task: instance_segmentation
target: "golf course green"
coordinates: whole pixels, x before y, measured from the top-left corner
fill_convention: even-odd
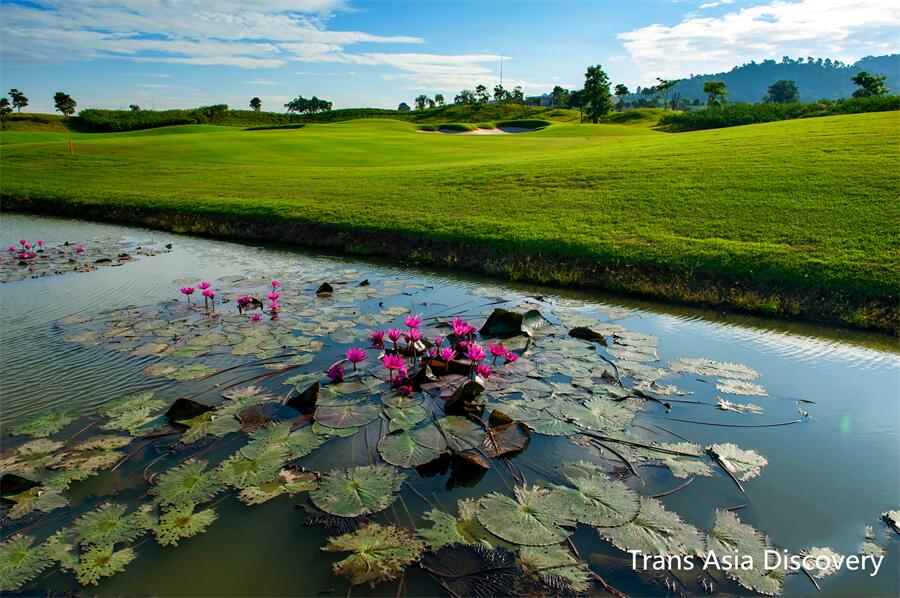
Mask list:
[[[677,134],[661,132],[647,125],[555,123],[530,133],[483,135],[425,133],[417,123],[386,119],[370,119],[261,130],[205,125],[187,125],[121,133],[71,133],[57,126],[2,132],[0,192],[3,207],[144,224],[179,231],[327,247],[436,265],[476,270],[515,279],[563,285],[600,287],[673,301],[834,322],[894,332],[898,330],[897,202],[900,112],[882,112],[795,120]]]

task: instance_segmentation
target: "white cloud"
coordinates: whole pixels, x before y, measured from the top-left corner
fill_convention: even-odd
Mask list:
[[[735,0],[718,0],[714,1],[705,3],[699,5],[698,9],[706,9],[716,7],[716,6],[732,4]]]
[[[259,78],[243,82],[248,85],[276,85],[279,83],[272,80],[266,79]]]
[[[893,3],[882,0],[802,0],[798,1],[778,1],[733,11],[717,17],[688,16],[674,26],[655,24],[617,35],[647,81],[657,77],[681,77],[693,73],[718,72],[751,60],[776,59],[784,55],[797,56],[818,55],[852,62],[866,55],[895,50],[900,28],[900,12]]]
[[[3,38],[2,50],[4,61],[50,63],[107,58],[119,58],[137,61],[205,65],[228,65],[249,68],[277,67],[292,61],[320,62],[339,59],[346,46],[364,43],[410,44],[424,42],[416,36],[385,36],[356,31],[334,31],[327,28],[327,20],[336,11],[348,9],[343,0],[256,0],[249,2],[222,0],[214,3],[198,0],[78,0],[38,0],[37,5],[0,3],[0,32]]]

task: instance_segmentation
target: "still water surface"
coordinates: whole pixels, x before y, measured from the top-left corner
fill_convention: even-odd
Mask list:
[[[155,358],[65,343],[66,331],[54,324],[61,318],[136,305],[147,306],[176,298],[180,280],[210,280],[249,272],[278,274],[287,285],[327,272],[355,269],[360,280],[404,280],[425,287],[411,296],[391,297],[385,305],[418,305],[418,310],[432,315],[452,307],[473,317],[491,309],[483,291],[489,285],[514,305],[525,297],[540,296],[548,307],[570,300],[584,302],[587,310],[607,314],[626,308],[631,314],[615,322],[632,330],[658,336],[661,363],[687,356],[744,364],[758,371],[769,397],[730,397],[764,406],[764,416],[720,412],[707,405],[676,403],[670,413],[649,403],[639,417],[702,445],[725,441],[758,451],[770,460],[760,476],[745,484],[751,503],[737,512],[742,520],[767,533],[778,547],[794,550],[826,545],[843,554],[856,554],[868,524],[876,528],[876,541],[888,549],[879,576],[846,571],[820,581],[821,593],[801,574],[787,577],[785,595],[900,595],[900,548],[877,520],[879,513],[900,507],[900,363],[894,339],[850,331],[666,307],[596,294],[570,293],[294,250],[187,237],[143,229],[4,213],[0,226],[4,244],[23,237],[52,243],[112,236],[174,243],[172,252],[89,273],[53,276],[10,283],[0,287],[0,379],[3,385],[0,424],[5,428],[51,407],[63,407],[88,419],[102,403],[132,392],[155,389],[158,397],[171,400],[185,395],[184,388],[142,372]],[[149,538],[138,545],[139,557],[121,573],[104,580],[96,590],[102,595],[346,595],[347,584],[330,573],[337,555],[320,551],[327,538],[321,526],[304,526],[303,496],[278,498],[251,508],[230,497],[218,504],[219,518],[206,533],[181,542],[177,548],[162,548]],[[688,487],[660,500],[702,531],[711,528],[715,509],[747,502],[731,481],[719,473],[714,477],[699,477]],[[422,478],[415,470],[406,470],[411,485],[452,512],[458,498],[477,498],[493,490],[509,492],[496,467],[468,486],[451,481],[449,472]],[[73,486],[68,495],[72,504],[94,505],[114,490],[127,500],[144,493],[141,462]],[[531,483],[563,461],[583,459],[585,450],[565,438],[534,435],[524,455],[535,468],[519,465]],[[347,466],[348,454],[363,454],[362,442],[349,438],[335,441],[300,461],[317,472]],[[612,572],[593,566],[608,582],[631,595],[657,595],[661,590],[626,571]],[[683,483],[661,467],[641,467],[643,496],[663,493]],[[584,525],[572,537],[581,555],[621,554]],[[739,424],[797,420],[797,399],[811,416],[798,425],[764,428],[730,428],[679,422],[670,418]],[[25,589],[33,591],[65,591],[79,588],[70,573],[45,573]],[[409,570],[404,583],[405,595],[439,595],[441,588],[419,570]],[[686,375],[677,386],[695,393],[690,399],[712,402],[717,393],[712,385]],[[406,489],[401,495],[414,520],[430,507]],[[375,587],[353,587],[353,595],[393,595],[398,585],[392,582]],[[327,350],[317,358],[319,367],[334,360]],[[397,506],[400,520],[408,524],[407,514]]]

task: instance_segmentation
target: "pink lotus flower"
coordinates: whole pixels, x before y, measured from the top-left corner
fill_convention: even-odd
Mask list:
[[[189,304],[191,302],[191,298],[190,296],[194,293],[195,289],[192,287],[182,287],[180,290],[181,293],[187,296]]]
[[[280,287],[280,282],[277,280],[272,280],[271,283],[271,287],[272,285],[273,289],[276,289]]]
[[[337,383],[342,381],[344,377],[345,372],[342,363],[338,362],[329,367],[326,373],[333,383]]]
[[[355,347],[347,349],[346,354],[347,359],[351,361],[353,365],[354,370],[356,370],[356,364],[365,360],[366,358],[366,353],[364,349]]]
[[[27,258],[27,253],[23,252],[21,252],[18,254],[18,258],[23,260]]]
[[[402,356],[394,354],[386,354],[383,359],[383,363],[390,371],[399,370],[403,369],[405,365],[405,361]]]
[[[271,310],[275,311],[279,310],[281,306],[277,302],[277,301],[272,300],[268,305],[268,306]]]
[[[440,335],[433,338],[432,341],[435,347],[440,348],[441,345],[443,341],[443,336]]]
[[[202,290],[204,290],[209,289],[211,285],[209,282],[205,281],[201,281],[197,283],[197,287]]]
[[[13,245],[9,245],[8,248],[7,248],[10,253],[15,253],[16,249],[17,248]]]
[[[24,242],[24,247],[27,251],[28,250],[32,249],[32,244],[26,242],[25,244]]]
[[[248,296],[241,296],[236,301],[238,308],[240,314],[245,307],[251,303],[252,299]]]
[[[32,260],[37,258],[37,253],[33,252],[32,252],[28,254],[28,259],[32,259]]]
[[[511,363],[515,362],[518,358],[518,355],[510,351],[508,351],[504,356],[505,359],[507,363]]]
[[[421,319],[415,316],[407,316],[404,321],[405,324],[408,328],[415,329],[419,327],[422,321]]]
[[[83,247],[80,246],[75,248],[75,252],[78,254],[83,254],[85,251]]]
[[[462,318],[457,317],[452,321],[451,326],[455,335],[461,339],[469,334],[470,327],[468,323],[461,319]]]
[[[403,334],[401,330],[397,328],[387,330],[387,335],[390,340],[396,344],[399,339]]]
[[[408,343],[414,343],[418,341],[422,338],[422,334],[420,330],[413,328],[404,334],[404,336]]]
[[[504,345],[500,344],[489,344],[489,350],[491,354],[494,358],[493,362],[496,363],[496,359],[501,356],[505,356],[508,351]]]
[[[370,334],[370,339],[373,347],[378,348],[383,348],[384,342],[385,331],[380,331],[376,330]]]
[[[276,292],[277,291],[272,291],[267,294],[267,298],[271,300],[276,300],[280,297],[280,293]]]
[[[398,392],[402,395],[407,396],[411,396],[413,393],[413,387],[410,385],[403,385],[399,387]]]
[[[259,313],[255,313],[251,315],[251,321],[253,322],[257,322],[261,321],[262,318],[260,314]]]
[[[431,357],[434,358],[438,357],[438,351],[437,347],[433,347],[429,349],[427,354]]]
[[[452,360],[456,357],[456,351],[450,347],[447,347],[440,350],[439,354],[442,360],[448,362]]]
[[[21,245],[25,245],[27,242],[27,240],[25,239],[20,239],[19,242]]]
[[[486,357],[486,353],[482,347],[476,343],[470,343],[466,350],[466,354],[468,358],[477,363],[481,361]]]
[[[485,379],[489,378],[492,372],[491,366],[485,365],[479,365],[476,369],[477,375]]]
[[[205,297],[211,299],[216,297],[216,293],[208,288],[204,288],[206,289],[203,289],[201,294]]]
[[[44,245],[44,241],[39,239],[39,240],[36,241],[36,245],[39,247],[43,247]]]

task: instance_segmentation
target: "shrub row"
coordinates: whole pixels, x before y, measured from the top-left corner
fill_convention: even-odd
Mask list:
[[[227,105],[214,105],[187,110],[170,110],[160,111],[136,110],[138,111],[89,109],[81,111],[75,120],[75,125],[92,131],[109,132],[116,132],[137,130],[176,125],[193,124],[221,124],[225,119],[229,111]]]
[[[669,114],[660,119],[659,124],[674,132],[678,132],[727,127],[792,119],[867,112],[890,111],[900,109],[900,96],[875,96],[875,97],[834,100],[822,100],[812,103],[795,103],[783,104],[767,103],[757,104],[737,103],[695,111]]]

